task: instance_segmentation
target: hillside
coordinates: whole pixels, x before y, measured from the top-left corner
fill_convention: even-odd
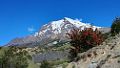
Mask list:
[[[31,48],[22,48],[22,51],[21,48],[17,48],[16,51],[12,50],[17,53],[18,52],[20,52],[20,54],[18,53],[20,55],[22,55],[21,52],[25,52],[27,51],[27,53],[31,56],[33,56],[33,59],[31,60],[29,60],[28,68],[40,68],[38,67],[42,64],[41,63],[46,66],[47,64],[48,66],[48,68],[52,66],[52,68],[120,68],[120,34],[117,35],[112,37],[110,37],[107,39],[100,45],[96,47],[94,47],[91,49],[83,53],[79,53],[77,57],[74,61],[70,62],[68,62],[68,59],[64,56],[67,56],[67,53],[64,53],[64,51],[67,52],[66,50],[69,50],[69,43],[65,44],[61,46],[49,48],[48,49],[39,47]],[[3,53],[3,51],[8,50],[8,48],[2,48],[0,51],[0,57]],[[43,63],[42,61],[47,61]],[[11,58],[13,59],[15,58],[12,58],[13,56]],[[11,52],[10,53],[12,56]],[[11,49],[10,51],[12,51]],[[12,68],[11,66],[10,68]],[[43,66],[42,68],[44,68]]]
[[[65,68],[120,68],[120,34],[116,35],[115,37],[111,37],[109,38],[99,46],[93,48],[89,50],[88,51],[78,55],[77,60],[78,61],[69,63],[67,67]]]

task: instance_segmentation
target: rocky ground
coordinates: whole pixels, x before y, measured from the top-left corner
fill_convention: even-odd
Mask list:
[[[120,68],[120,34],[118,35],[114,36],[116,37],[111,37],[109,38],[99,46],[95,47],[91,49],[86,52],[79,54],[78,55],[77,59],[73,62],[69,63],[67,67],[65,68]]]

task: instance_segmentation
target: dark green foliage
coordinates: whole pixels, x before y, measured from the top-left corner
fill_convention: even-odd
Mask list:
[[[104,39],[106,39],[110,37],[111,35],[111,33],[109,31],[108,33],[104,33],[103,36]]]
[[[111,26],[111,32],[112,36],[114,36],[120,32],[120,17],[117,17],[113,22]]]
[[[40,66],[40,68],[52,68],[50,64],[48,63],[50,62],[44,61],[43,61]]]
[[[5,50],[3,55],[0,56],[0,68],[27,68],[28,64],[28,60],[27,62],[28,56],[30,57],[30,56],[26,54],[28,53],[24,51],[22,52],[18,52],[17,54],[18,48],[19,50],[22,48],[14,47],[5,47],[9,49],[7,50]]]
[[[1,49],[3,47],[0,47],[0,51]]]

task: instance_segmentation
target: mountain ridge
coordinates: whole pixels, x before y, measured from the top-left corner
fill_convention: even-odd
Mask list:
[[[15,46],[24,45],[28,45],[28,44],[32,46],[34,45],[38,45],[42,44],[40,45],[46,44],[52,41],[53,40],[57,40],[59,39],[61,41],[65,41],[69,39],[67,38],[66,37],[66,33],[70,32],[71,29],[76,28],[84,30],[82,29],[86,28],[90,28],[97,29],[95,28],[100,29],[104,27],[101,27],[95,26],[88,24],[90,23],[84,23],[77,19],[74,19],[76,20],[66,17],[63,18],[63,19],[55,21],[50,22],[47,24],[43,25],[39,31],[37,32],[35,32],[35,34],[20,38],[17,38],[12,40],[7,44],[4,46]]]

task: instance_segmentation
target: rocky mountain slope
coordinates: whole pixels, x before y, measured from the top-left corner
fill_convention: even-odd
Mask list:
[[[78,55],[77,60],[75,60],[75,61],[68,64],[67,68],[120,68],[120,34],[118,35],[114,36],[116,37],[111,37],[109,38],[99,46],[95,47],[91,49],[86,52],[82,53]]]
[[[58,41],[63,42],[61,41],[66,41],[69,39],[67,38],[66,37],[66,33],[68,33],[71,29],[76,28],[82,29],[86,28],[90,28],[90,27],[94,29],[99,28],[97,29],[102,29],[102,31],[105,31],[103,30],[107,28],[103,28],[97,26],[93,26],[87,23],[82,23],[80,20],[76,19],[75,20],[70,18],[64,17],[66,18],[57,21],[53,21],[45,25],[43,25],[43,27],[37,32],[33,35],[25,36],[27,37],[17,38],[12,40],[7,44],[5,45],[8,46],[34,46],[41,45],[45,45],[52,42],[57,40]],[[108,30],[109,32],[109,29]]]

